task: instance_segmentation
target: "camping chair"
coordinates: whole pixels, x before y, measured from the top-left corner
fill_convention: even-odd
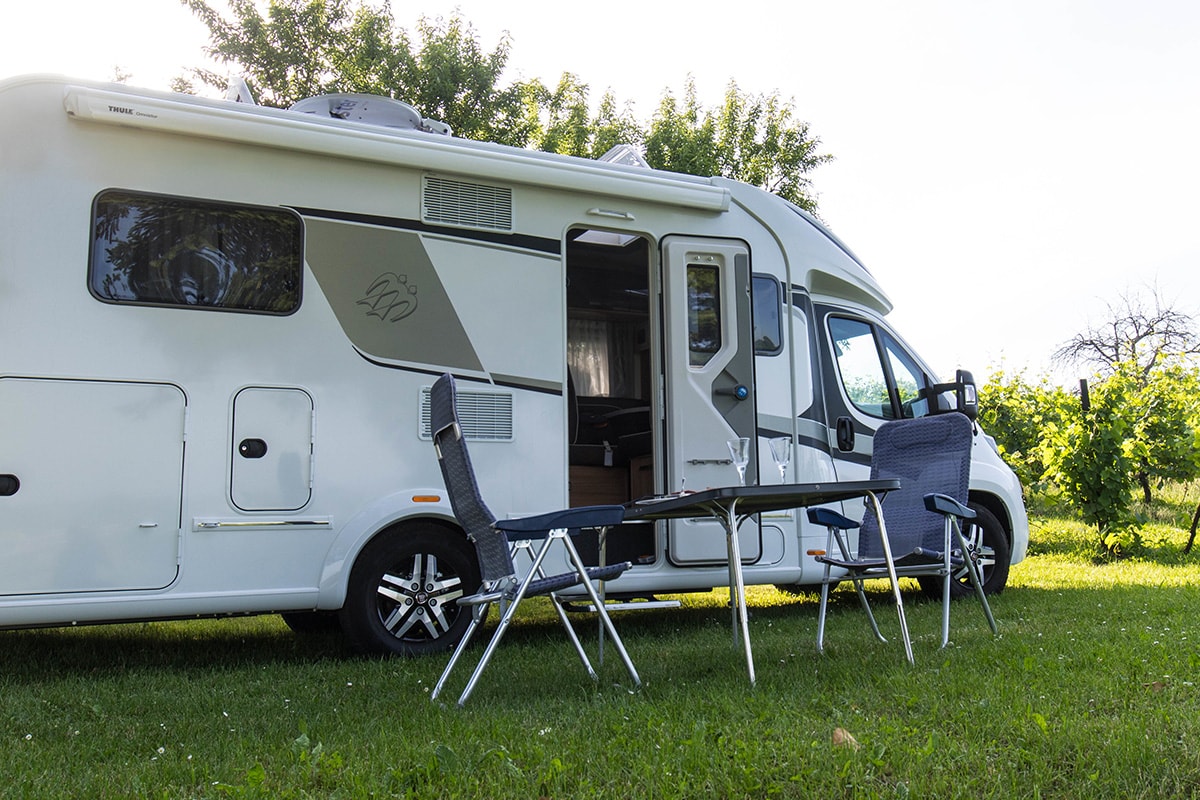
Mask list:
[[[590,677],[599,680],[569,620],[558,591],[583,584],[603,627],[607,631],[634,684],[640,686],[639,677],[592,581],[614,579],[631,566],[630,562],[586,568],[570,537],[582,530],[603,529],[623,522],[624,509],[621,505],[581,507],[516,519],[497,520],[481,498],[458,417],[455,384],[452,375],[444,374],[431,389],[431,426],[434,445],[453,511],[476,550],[482,577],[481,589],[474,595],[457,599],[458,605],[472,608],[472,620],[431,694],[435,700],[493,603],[499,604],[501,619],[459,699],[459,707],[465,703],[509,625],[522,599],[529,596],[548,595]],[[552,543],[564,545],[574,571],[547,577],[542,565]],[[516,574],[510,537],[532,558],[532,565],[522,579]],[[531,541],[541,540],[541,547],[534,548]]]
[[[975,518],[975,512],[966,506],[974,427],[966,416],[956,413],[887,422],[875,434],[870,479],[899,479],[902,488],[889,492],[885,502],[870,505],[861,525],[827,508],[810,509],[808,515],[811,522],[829,529],[827,549],[815,559],[824,565],[819,614],[817,647],[822,650],[830,584],[847,578],[852,581],[876,637],[885,642],[863,591],[863,579],[889,578],[895,599],[907,657],[913,663],[912,649],[897,578],[904,576],[940,576],[943,580],[942,648],[948,644],[951,582],[964,567],[994,634],[998,631],[984,591],[976,553],[967,546],[962,530],[962,521]],[[852,555],[846,532],[860,527],[857,555]],[[831,577],[831,567],[845,568],[847,575]]]

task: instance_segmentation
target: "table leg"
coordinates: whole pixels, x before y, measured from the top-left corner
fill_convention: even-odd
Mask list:
[[[720,509],[721,513],[718,517],[726,531],[731,589],[731,605],[733,606],[734,642],[736,647],[739,623],[741,630],[742,644],[746,655],[747,665],[751,686],[755,685],[756,680],[748,624],[748,615],[746,605],[744,580],[740,556],[740,546],[737,535],[736,500],[726,509]]]
[[[896,571],[886,530],[882,508],[877,496],[872,492],[867,492],[866,497],[872,505],[878,521],[879,529],[890,581],[892,586],[907,659],[910,664],[914,663],[911,641],[908,629]]]

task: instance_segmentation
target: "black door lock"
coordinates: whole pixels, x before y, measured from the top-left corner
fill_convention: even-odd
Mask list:
[[[242,441],[238,447],[238,451],[241,456],[248,459],[258,459],[266,455],[268,449],[267,444],[264,440],[255,438],[249,438]]]

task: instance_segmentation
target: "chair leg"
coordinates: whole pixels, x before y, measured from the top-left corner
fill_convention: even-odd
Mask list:
[[[549,542],[548,538],[546,542],[538,552],[530,569],[520,584],[516,592],[505,608],[501,618],[493,635],[485,649],[458,701],[458,705],[462,708],[472,692],[480,676],[490,660],[506,631],[521,601],[524,597],[530,584],[539,573],[539,569],[544,558]]]
[[[472,620],[462,638],[453,650],[451,657],[438,680],[431,694],[431,700],[436,700],[440,694],[446,682],[461,656],[466,650],[474,634],[480,626],[491,603],[482,603],[472,607]]]
[[[967,567],[968,575],[977,596],[980,601],[990,628],[994,635],[998,635],[998,628],[983,589],[982,577],[978,570],[978,566],[970,555],[960,525],[955,520],[954,529],[958,543],[964,555],[964,561]]]
[[[593,583],[587,575],[586,568],[574,544],[566,533],[562,532],[563,542],[567,549],[571,561],[577,571],[583,579],[582,583],[594,606],[604,628],[608,633],[613,645],[626,668],[636,688],[641,686],[641,680],[606,609]]]
[[[822,581],[817,638],[817,651],[823,654],[823,643],[828,603],[830,565],[826,562]],[[882,643],[886,644],[888,640],[883,635],[874,616],[865,593],[862,580],[850,578],[855,587],[856,594],[865,613],[874,635]],[[843,559],[847,560],[851,558],[849,546],[843,530],[830,528],[826,548],[827,553],[831,551],[835,540]]]
[[[881,642],[886,644],[888,640],[883,635],[874,616],[865,593],[864,585],[862,580],[857,579],[853,581],[861,605],[867,617],[869,623],[875,636]]]
[[[817,653],[824,653],[823,645],[829,590],[829,574],[830,566],[826,564],[824,570],[824,576],[821,586],[819,612],[817,635]]]
[[[943,577],[942,640],[941,647],[945,648],[949,642],[950,611],[951,593],[951,583],[953,576],[951,566],[951,536],[952,518],[946,514],[944,528],[943,559]]]
[[[561,623],[566,631],[567,635],[592,681],[598,681],[599,678],[586,653],[557,595],[552,593],[550,598]]]

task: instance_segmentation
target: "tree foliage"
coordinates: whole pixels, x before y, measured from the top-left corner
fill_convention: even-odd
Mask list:
[[[1135,490],[1146,480],[1159,485],[1166,481],[1189,481],[1200,477],[1200,367],[1181,361],[1156,366],[1145,374],[1135,360],[1113,364],[1107,374],[1096,376],[1089,385],[1089,402],[1085,408],[1080,398],[1043,380],[1040,384],[1028,383],[1022,375],[1010,376],[999,373],[980,389],[980,422],[995,439],[1002,457],[1017,473],[1027,491],[1032,488],[1060,495],[1077,509],[1084,521],[1096,527],[1105,550],[1117,554],[1129,553],[1138,546],[1138,523],[1134,503]]]
[[[1182,427],[1189,413],[1186,400],[1172,386],[1191,373],[1189,368],[1200,351],[1200,341],[1193,317],[1164,299],[1155,285],[1148,294],[1125,292],[1116,303],[1108,304],[1105,320],[1090,327],[1059,347],[1054,356],[1059,363],[1088,365],[1097,368],[1102,378],[1119,376],[1134,383],[1130,401],[1135,407],[1126,410],[1129,414],[1146,421],[1138,424],[1135,476],[1145,502],[1152,502],[1154,484],[1182,475],[1196,474],[1188,448],[1193,444]]]
[[[764,95],[744,93],[731,81],[720,106],[709,110],[699,102],[693,82],[688,78],[681,101],[667,92],[649,123],[643,123],[610,92],[603,94],[593,112],[588,85],[566,70],[552,88],[537,79],[505,85],[501,79],[510,54],[511,41],[505,35],[491,50],[482,46],[474,29],[457,14],[447,19],[419,18],[413,37],[397,26],[389,4],[374,6],[355,0],[268,0],[265,5],[257,0],[229,0],[230,19],[223,18],[206,0],[179,0],[203,21],[210,31],[209,55],[244,76],[260,103],[285,108],[306,97],[335,92],[360,92],[397,98],[413,105],[424,115],[448,123],[458,136],[596,159],[618,143],[640,147],[650,167],[705,176],[721,176],[757,185],[814,212],[818,204],[809,175],[833,157],[819,152],[820,140],[810,132],[808,124],[794,119],[795,108],[775,92]],[[189,91],[192,80],[223,90],[228,77],[213,70],[193,69],[190,80],[177,80],[176,88]]]
[[[1049,470],[1045,441],[1047,432],[1061,428],[1079,401],[1060,387],[1051,385],[1044,376],[1038,383],[1029,382],[1023,373],[1009,374],[997,372],[979,390],[979,423],[995,440],[1001,456],[1017,475],[1027,496],[1043,488]]]

